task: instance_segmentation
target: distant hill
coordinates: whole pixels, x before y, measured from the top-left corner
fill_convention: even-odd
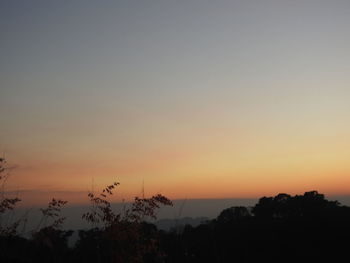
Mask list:
[[[183,217],[185,218],[175,219],[162,219],[155,222],[155,224],[159,230],[169,231],[170,230],[175,228],[179,228],[183,227],[187,225],[192,225],[190,226],[196,227],[202,223],[203,223],[209,220],[209,218],[205,217],[199,217],[195,218],[189,217]]]
[[[182,199],[182,200],[173,200],[174,206],[172,207],[161,207],[158,212],[157,217],[157,221],[169,220],[163,222],[158,225],[167,229],[166,224],[174,225],[176,221],[182,224],[186,222],[181,219],[188,218],[194,219],[193,221],[189,220],[189,224],[196,224],[197,219],[212,219],[217,217],[222,210],[234,206],[243,206],[250,207],[255,205],[258,201],[258,199]],[[75,205],[69,206],[69,202],[67,206],[62,211],[62,215],[67,218],[64,224],[64,228],[76,230],[77,229],[88,228],[91,226],[81,219],[82,214],[89,210],[89,205]],[[36,208],[24,208],[16,209],[15,216],[20,216],[26,213],[30,219],[26,227],[27,230],[35,228],[40,219],[41,215],[39,210],[40,206]],[[330,196],[329,200],[338,200],[345,205],[350,205],[350,196]],[[111,204],[116,211],[121,211],[124,205],[128,205],[128,203],[123,204],[119,203]],[[153,223],[158,223],[155,220]]]

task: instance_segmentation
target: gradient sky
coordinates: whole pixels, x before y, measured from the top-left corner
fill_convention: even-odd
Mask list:
[[[11,165],[16,165],[7,189],[20,192],[20,196],[32,203],[46,202],[53,195],[81,203],[92,186],[96,189],[117,180],[121,185],[115,199],[129,198],[140,194],[144,180],[146,195],[161,193],[171,198],[222,198],[255,197],[286,192],[293,194],[315,189],[326,194],[350,194],[350,1],[301,0],[297,1],[266,0],[246,1],[153,1],[10,1],[0,3],[0,89],[0,148]]]

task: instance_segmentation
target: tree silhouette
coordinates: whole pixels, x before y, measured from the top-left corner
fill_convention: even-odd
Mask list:
[[[17,230],[19,226],[25,219],[22,218],[12,222],[8,220],[9,215],[14,209],[17,203],[21,201],[18,197],[12,198],[8,198],[5,191],[6,183],[10,175],[9,171],[9,167],[6,166],[6,161],[4,158],[0,158],[0,236],[13,236],[17,234]]]
[[[255,216],[265,218],[284,218],[307,217],[314,217],[330,215],[333,211],[337,210],[340,206],[339,202],[335,201],[330,201],[326,200],[323,194],[319,194],[317,191],[309,191],[311,192],[306,192],[302,195],[291,196],[287,194],[279,194],[274,197],[265,197],[261,198],[257,204],[253,207],[252,211]]]
[[[223,223],[232,222],[232,221],[245,219],[252,216],[248,208],[241,206],[237,206],[239,207],[234,207],[228,208],[223,210],[217,218],[217,221],[221,223]]]
[[[0,203],[0,262],[69,262],[92,262],[96,263],[105,262],[155,263],[194,262],[206,263],[239,262],[296,262],[303,261],[316,262],[320,261],[340,262],[348,256],[350,229],[350,207],[342,206],[339,202],[327,200],[323,194],[313,191],[294,196],[283,193],[270,197],[262,197],[253,208],[238,206],[225,209],[215,218],[195,227],[187,225],[180,231],[161,231],[148,221],[156,219],[156,211],[163,205],[172,205],[171,201],[162,195],[156,195],[149,198],[135,197],[132,203],[119,212],[114,211],[109,199],[120,183],[113,183],[102,190],[100,194],[88,193],[91,208],[81,217],[92,225],[90,229],[79,230],[79,238],[74,247],[68,247],[68,239],[73,232],[62,229],[65,218],[59,213],[67,201],[52,199],[46,208],[41,209],[42,217],[37,228],[30,238],[21,237],[17,232],[18,225],[17,221],[6,226],[3,219],[6,214],[13,211],[20,200],[16,198],[9,198],[3,188]],[[0,159],[0,181],[3,187],[8,177],[8,170],[4,159]]]
[[[172,202],[167,198],[161,195],[156,195],[149,198],[142,198],[136,197],[130,208],[126,208],[120,213],[115,213],[111,207],[111,203],[108,201],[108,197],[113,195],[113,190],[120,184],[116,182],[103,189],[99,196],[92,193],[88,194],[91,204],[91,210],[83,215],[82,218],[93,224],[96,228],[86,231],[79,231],[80,239],[77,244],[77,249],[80,261],[90,262],[92,258],[97,262],[143,262],[148,258],[155,258],[160,257],[160,253],[157,242],[157,230],[151,225],[143,221],[149,218],[156,219],[156,210],[162,205],[172,205]],[[85,250],[89,250],[88,257],[86,257]]]

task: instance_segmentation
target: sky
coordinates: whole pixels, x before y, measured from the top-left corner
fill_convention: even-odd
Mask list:
[[[0,2],[0,150],[13,168],[6,187],[9,192],[16,193],[28,203],[35,204],[46,202],[52,197],[64,198],[72,203],[85,203],[87,191],[96,191],[115,181],[121,182],[112,200],[129,199],[144,192],[147,197],[158,192],[172,199],[195,198],[252,198],[284,192],[298,194],[312,190],[331,195],[346,195],[350,193],[350,1],[301,0],[211,1],[200,0],[178,1],[46,1],[13,1],[5,0]]]

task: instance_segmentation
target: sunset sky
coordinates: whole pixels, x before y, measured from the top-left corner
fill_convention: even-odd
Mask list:
[[[16,192],[29,203],[37,204],[55,196],[62,197],[74,203],[84,202],[88,190],[100,188],[115,181],[121,183],[114,200],[128,199],[141,193],[143,183],[146,195],[160,193],[171,198],[248,198],[287,192],[293,194],[315,189],[326,194],[350,194],[350,1],[299,0],[216,1],[154,1],[15,1],[5,0],[0,3],[0,150],[10,165],[15,166],[7,186],[8,191]]]

